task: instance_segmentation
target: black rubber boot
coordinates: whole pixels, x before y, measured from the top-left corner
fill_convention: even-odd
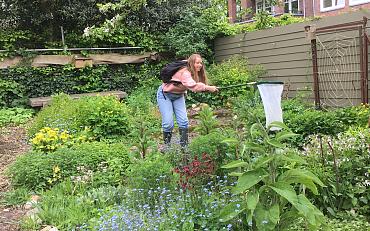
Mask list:
[[[172,132],[163,132],[163,136],[164,144],[169,144],[171,142]]]
[[[165,153],[169,151],[170,147],[171,138],[172,136],[172,132],[163,132],[163,135],[164,145],[160,146],[159,150],[161,153]]]
[[[179,128],[180,140],[180,144],[182,148],[186,148],[188,144],[188,128]]]

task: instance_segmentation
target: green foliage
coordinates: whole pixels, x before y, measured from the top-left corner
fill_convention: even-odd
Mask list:
[[[23,47],[32,48],[44,48],[45,42],[60,40],[61,36],[61,31],[60,27],[63,26],[64,31],[67,35],[70,33],[81,33],[85,27],[104,21],[104,17],[111,17],[113,14],[102,14],[96,5],[107,1],[103,0],[90,0],[87,2],[83,2],[76,0],[71,0],[67,2],[47,1],[36,0],[31,2],[23,0],[11,0],[7,1],[2,1],[0,8],[0,28],[6,31],[11,30],[29,30],[35,33],[40,38],[26,44],[19,40]]]
[[[129,94],[139,86],[142,79],[148,79],[155,78],[159,73],[157,65],[153,64],[145,63],[141,65],[133,65],[131,64],[115,66],[108,66],[102,65],[77,69],[71,66],[55,67],[24,67],[4,69],[0,69],[0,86],[4,80],[7,85],[16,81],[17,85],[13,84],[0,89],[0,95],[5,94],[11,94],[15,96],[12,91],[19,94],[21,88],[23,93],[26,97],[35,97],[48,96],[63,92],[67,94],[120,90],[124,91]]]
[[[157,187],[174,188],[176,184],[176,178],[172,171],[173,167],[169,162],[168,157],[162,155],[158,153],[153,153],[144,159],[139,159],[137,160],[127,168],[126,174],[127,178],[127,186],[131,188],[136,189],[149,190],[150,188]]]
[[[295,136],[285,125],[279,122],[274,122],[266,129],[260,124],[254,124],[250,129],[250,139],[244,143],[246,152],[241,159],[232,162],[222,167],[228,169],[237,169],[231,175],[238,176],[238,181],[231,191],[235,194],[240,195],[240,200],[229,204],[222,209],[220,214],[220,218],[224,223],[241,214],[245,215],[245,221],[250,226],[259,230],[284,230],[299,218],[303,218],[307,223],[309,230],[316,230],[324,222],[324,215],[311,203],[302,190],[303,186],[309,189],[313,194],[318,195],[317,185],[323,186],[323,183],[313,174],[309,171],[303,168],[304,161],[294,152],[287,149],[283,143],[285,140]],[[268,132],[272,126],[281,128],[282,130],[274,134]],[[299,189],[298,194],[295,188]]]
[[[0,108],[5,107],[12,107],[17,106],[22,103],[24,103],[24,90],[23,86],[12,80],[4,80],[0,79]]]
[[[44,127],[56,128],[63,131],[73,128],[74,129],[77,127],[76,114],[78,107],[77,103],[68,96],[64,94],[59,94],[61,95],[54,96],[52,100],[51,105],[42,109],[37,115],[34,120],[34,121],[28,130],[28,136],[32,138]],[[70,132],[76,132],[75,130]]]
[[[111,21],[107,21],[100,27],[96,27],[94,26],[85,30],[84,37],[89,39],[92,43],[97,44],[103,44],[106,46],[122,46],[141,47],[149,51],[154,49],[158,50],[159,46],[159,41],[155,35],[148,32],[142,31],[142,29],[129,26],[122,26],[116,27]]]
[[[329,227],[328,230],[337,231],[342,231],[363,230],[370,230],[370,224],[366,217],[360,215],[352,214],[338,214],[338,216],[337,217],[333,219],[329,219],[328,222],[327,226]]]
[[[26,122],[33,116],[34,112],[32,109],[16,108],[10,108],[6,109],[0,109],[0,128],[9,124],[13,124],[17,125],[22,124]]]
[[[218,122],[215,115],[214,117],[214,114],[212,108],[207,105],[203,106],[197,117],[197,118],[199,121],[199,123],[194,130],[198,132],[199,132],[200,135],[206,135],[212,133],[210,132],[214,132],[218,125]]]
[[[62,94],[53,98],[51,105],[45,108],[38,113],[33,124],[29,129],[29,136],[32,137],[41,129],[45,127],[57,128],[63,131],[67,131],[72,134],[84,131],[86,127],[90,130],[92,136],[98,139],[109,138],[117,138],[120,136],[126,136],[129,131],[129,110],[125,105],[121,103],[113,96],[105,97],[84,97],[73,101],[69,96]]]
[[[249,65],[248,60],[244,57],[238,56],[234,56],[229,59],[222,62],[223,63],[215,64],[211,65],[208,71],[208,76],[211,84],[220,87],[227,87],[231,85],[244,84],[255,81],[266,72],[259,66],[255,66]],[[241,86],[229,88],[221,89],[216,93],[212,94],[208,93],[189,93],[188,101],[192,102],[197,101],[206,103],[210,105],[215,105],[217,106],[224,105],[233,98],[247,94],[247,92],[251,90],[252,85],[250,86]]]
[[[363,128],[355,128],[339,134],[335,137],[327,136],[320,136],[310,137],[311,142],[305,146],[305,155],[310,164],[310,168],[322,179],[326,186],[320,190],[322,197],[315,198],[315,204],[327,213],[333,216],[339,211],[344,210],[351,210],[363,215],[369,216],[369,203],[370,199],[369,180],[369,176],[370,156],[368,156],[370,139],[370,130]]]
[[[281,26],[297,23],[303,22],[307,20],[307,19],[300,17],[296,17],[290,14],[284,14],[278,17],[271,16],[268,12],[264,11],[260,11],[262,12],[257,13],[254,18],[253,17],[254,22],[243,24],[238,24],[234,25],[234,30],[236,30],[236,33],[241,33],[254,31],[266,29]]]
[[[347,130],[351,126],[366,126],[370,113],[368,106],[358,106],[328,110],[316,110],[312,108],[306,108],[301,106],[306,104],[297,101],[288,101],[287,104],[283,101],[283,114],[285,123],[296,133],[301,135],[296,137],[292,141],[292,143],[297,146],[301,146],[304,144],[306,137],[312,134],[317,134],[334,135]]]
[[[100,213],[117,203],[120,203],[124,198],[124,189],[121,187],[106,186],[90,189],[83,184],[74,183],[69,180],[67,180],[59,184],[58,184],[51,189],[42,193],[42,200],[38,206],[39,210],[38,216],[44,224],[52,224],[60,229],[67,230],[72,230],[91,219],[98,217]]]
[[[168,32],[164,37],[165,43],[168,47],[170,51],[172,51],[179,57],[186,57],[194,53],[199,53],[207,57],[211,57],[212,53],[212,42],[215,37],[222,34],[228,34],[228,27],[229,29],[228,19],[226,16],[227,9],[224,1],[212,0],[205,4],[186,9],[185,8],[174,27],[170,28]]]
[[[28,189],[23,187],[21,187],[16,189],[5,193],[4,196],[0,202],[4,205],[7,206],[21,205],[26,203],[30,198],[30,193]]]
[[[255,123],[262,123],[265,118],[263,105],[259,93],[260,92],[256,89],[254,88],[250,90],[252,91],[248,91],[244,94],[238,96],[231,100],[232,109],[235,114],[237,122],[242,124],[243,125],[247,127],[248,127]]]
[[[224,142],[223,141],[227,138],[220,133],[213,132],[209,134],[200,136],[194,137],[189,145],[189,150],[192,156],[192,157],[200,155],[204,153],[208,154],[212,159],[215,163],[216,167],[216,171],[220,171],[219,167],[227,162],[235,159],[235,145],[229,145]]]
[[[30,190],[46,189],[66,179],[71,178],[75,181],[89,183],[94,186],[107,185],[117,185],[121,183],[126,169],[130,162],[129,161],[127,148],[118,143],[114,144],[110,144],[95,142],[90,143],[85,143],[71,147],[63,147],[50,154],[45,154],[37,152],[30,152],[17,158],[17,159],[10,167],[7,172],[11,179],[13,187],[24,187]]]
[[[0,52],[0,62],[1,60],[2,62],[5,57],[13,56],[17,54],[17,50],[21,48],[31,40],[32,36],[32,34],[28,31],[21,31],[13,30],[7,29],[9,30],[4,30],[0,29],[0,50],[7,50],[4,52]]]
[[[115,97],[85,97],[77,101],[78,110],[75,116],[77,123],[76,129],[79,127],[86,127],[90,128],[92,135],[98,139],[107,138],[116,138],[120,136],[126,136],[129,131],[129,111],[125,104],[120,103]]]
[[[132,144],[139,156],[144,159],[149,153],[150,155],[151,148],[155,150],[156,148],[156,143],[153,139],[153,131],[159,131],[159,129],[154,127],[149,126],[151,125],[151,124],[145,121],[142,116],[137,116],[135,122],[131,123],[132,129],[130,133],[130,136],[132,140]],[[158,125],[160,124],[158,120]]]

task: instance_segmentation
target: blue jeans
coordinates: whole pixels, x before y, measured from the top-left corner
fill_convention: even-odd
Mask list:
[[[160,85],[157,92],[157,101],[160,112],[162,116],[162,126],[163,132],[171,132],[174,127],[174,123],[173,114],[175,114],[176,120],[179,128],[188,128],[188,119],[187,114],[184,94],[164,93]]]

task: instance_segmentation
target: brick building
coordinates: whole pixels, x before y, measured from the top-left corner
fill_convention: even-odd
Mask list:
[[[307,17],[322,16],[328,16],[337,15],[341,13],[355,11],[362,8],[370,9],[370,0],[278,0],[279,3],[276,5],[271,5],[269,1],[261,0],[228,0],[228,11],[230,22],[238,22],[247,21],[251,19],[254,14],[262,10],[268,11],[273,15],[277,16],[286,13],[290,13],[297,16]]]

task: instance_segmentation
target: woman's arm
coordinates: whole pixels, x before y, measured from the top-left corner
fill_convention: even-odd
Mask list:
[[[181,83],[188,89],[194,92],[199,92],[208,91],[213,92],[217,91],[217,87],[204,84],[204,83],[199,82],[195,82],[191,76],[191,74],[188,70],[184,69],[182,74],[180,78]]]

